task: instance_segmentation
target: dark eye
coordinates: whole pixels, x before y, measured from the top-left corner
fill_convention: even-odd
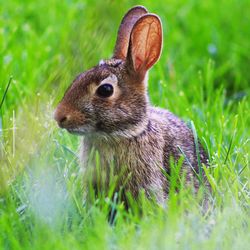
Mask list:
[[[106,83],[102,85],[97,89],[97,91],[96,92],[98,96],[103,97],[110,97],[113,93],[113,86],[110,84]]]

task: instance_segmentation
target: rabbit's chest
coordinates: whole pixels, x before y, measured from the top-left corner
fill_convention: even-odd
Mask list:
[[[115,172],[119,173],[122,169],[127,173],[131,173],[137,180],[144,179],[157,178],[160,172],[163,165],[163,147],[164,141],[160,139],[154,141],[150,138],[141,140],[127,140],[121,141],[117,143],[99,143],[94,144],[94,148],[97,150],[99,157],[102,169],[108,169],[113,165]],[[93,146],[93,143],[89,144]]]
[[[163,162],[163,154],[162,150],[164,141],[160,138],[154,141],[149,137],[144,137],[143,140],[138,139],[121,141],[118,143],[97,142],[89,141],[84,145],[89,149],[90,154],[94,147],[98,153],[99,166],[104,174],[109,180],[111,173],[111,167],[114,175],[118,177],[119,183],[118,185],[126,186],[126,189],[130,190],[135,196],[138,194],[139,190],[144,189],[147,195],[153,191],[156,191],[159,202],[164,197],[162,190],[165,189],[166,183],[166,179],[162,172]],[[91,165],[96,166],[96,159],[92,157]],[[96,182],[96,178],[94,178],[94,182]],[[95,174],[91,175],[95,177]]]
[[[97,150],[100,156],[100,159],[103,165],[109,167],[110,164],[115,164],[116,168],[120,169],[122,167],[127,167],[131,171],[140,171],[140,169],[148,168],[146,169],[156,168],[156,165],[160,165],[162,162],[162,158],[163,152],[161,152],[159,145],[149,145],[146,143],[140,143],[132,141],[119,142],[121,143],[111,144],[106,143],[96,146]]]

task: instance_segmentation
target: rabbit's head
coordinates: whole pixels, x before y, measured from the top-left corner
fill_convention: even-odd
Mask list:
[[[94,133],[117,134],[127,136],[136,135],[143,131],[148,122],[147,113],[148,108],[147,85],[147,72],[160,57],[162,42],[162,30],[160,18],[153,14],[148,14],[146,9],[141,6],[136,6],[128,11],[121,23],[119,30],[113,57],[108,60],[102,60],[98,65],[87,71],[79,75],[73,82],[66,92],[63,98],[57,107],[55,113],[55,119],[60,127],[68,130],[69,132],[79,134]]]

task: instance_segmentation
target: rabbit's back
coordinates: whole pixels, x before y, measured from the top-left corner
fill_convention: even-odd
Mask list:
[[[163,135],[165,144],[163,150],[163,161],[165,170],[170,174],[170,159],[172,156],[176,163],[181,156],[185,159],[182,166],[182,173],[184,170],[187,175],[187,181],[193,181],[196,188],[198,188],[199,184],[198,180],[195,175],[199,173],[198,161],[197,157],[197,153],[199,153],[200,160],[201,164],[207,165],[208,160],[205,152],[199,142],[199,152],[196,152],[196,148],[194,140],[194,136],[192,130],[187,126],[185,122],[167,110],[164,109],[151,107],[149,111],[149,116],[152,123],[160,127]]]

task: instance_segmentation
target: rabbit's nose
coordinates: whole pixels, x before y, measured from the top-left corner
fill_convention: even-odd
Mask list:
[[[62,126],[65,125],[68,119],[67,116],[63,116],[59,118],[58,123],[60,127],[64,127]]]
[[[65,113],[60,111],[60,110],[57,109],[54,114],[54,118],[57,122],[59,126],[59,127],[64,128],[66,128],[69,123],[70,117],[70,116],[65,114]]]

